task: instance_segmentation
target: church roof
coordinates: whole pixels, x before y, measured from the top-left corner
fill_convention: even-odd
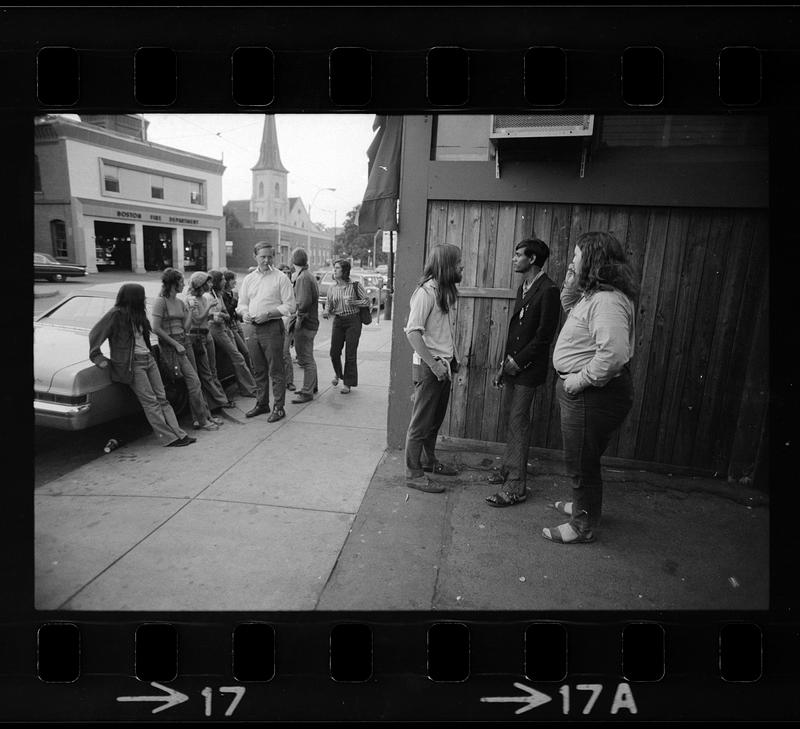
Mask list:
[[[271,170],[288,173],[288,171],[283,165],[280,156],[274,115],[266,114],[262,138],[259,158],[256,164],[251,170]]]

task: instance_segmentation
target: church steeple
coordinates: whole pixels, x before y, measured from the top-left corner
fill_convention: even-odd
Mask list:
[[[287,170],[281,162],[274,115],[265,115],[259,160],[252,169],[252,190],[250,208],[255,223],[277,222],[286,223],[289,215]]]
[[[252,171],[263,170],[269,170],[287,173],[289,172],[283,165],[281,161],[277,137],[275,120],[273,114],[266,114],[262,138],[259,158],[255,166],[251,168]]]

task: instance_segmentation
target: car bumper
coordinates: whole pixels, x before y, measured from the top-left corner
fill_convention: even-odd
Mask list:
[[[72,405],[39,400],[34,400],[35,425],[64,430],[83,430],[91,424],[91,403]]]

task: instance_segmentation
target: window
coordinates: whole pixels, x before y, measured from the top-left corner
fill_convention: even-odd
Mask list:
[[[151,176],[151,197],[155,199],[164,199],[164,178],[161,176]]]
[[[190,203],[192,204],[203,205],[203,185],[200,183],[190,183]]]
[[[52,246],[54,253],[57,258],[66,258],[68,254],[67,249],[66,229],[64,221],[60,220],[51,220],[50,225]]]
[[[117,167],[105,166],[104,171],[104,191],[120,193],[119,178],[119,170]]]
[[[281,197],[280,187],[280,183],[275,183],[274,190],[274,196],[276,199]]]
[[[42,192],[41,183],[41,179],[39,161],[37,155],[34,155],[34,191]]]
[[[263,182],[259,182],[258,195],[259,199],[263,199],[264,195],[264,186]]]

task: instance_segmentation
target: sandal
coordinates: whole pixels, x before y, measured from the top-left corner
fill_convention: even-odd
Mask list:
[[[542,536],[546,539],[559,544],[581,544],[594,542],[595,538],[591,530],[583,532],[578,532],[568,523],[566,523],[555,527],[542,529]]]
[[[506,490],[502,490],[485,499],[490,506],[497,507],[503,507],[512,506],[527,501],[527,491],[520,494]]]
[[[554,508],[554,509],[563,514],[567,516],[572,516],[572,502],[557,501],[550,505]]]
[[[215,422],[209,419],[205,424],[197,426],[199,430],[200,429],[208,431],[214,431],[219,430],[219,425]]]

